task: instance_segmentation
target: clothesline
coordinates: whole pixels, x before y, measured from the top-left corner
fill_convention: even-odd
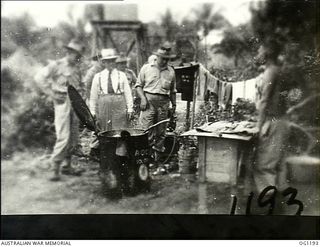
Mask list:
[[[220,79],[211,74],[201,63],[199,69],[199,81],[197,89],[197,95],[201,95],[205,101],[209,95],[213,93],[218,97],[218,104],[223,107],[225,107],[231,104],[234,104],[238,98],[242,98],[250,100],[255,102],[257,97],[256,94],[256,89],[258,80],[260,80],[260,76],[247,80],[232,82],[227,82]]]

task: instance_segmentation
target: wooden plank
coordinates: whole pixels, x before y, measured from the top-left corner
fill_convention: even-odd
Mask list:
[[[109,25],[107,24],[113,25],[117,24],[118,25],[142,25],[142,22],[140,21],[123,21],[107,20],[92,20],[91,23],[93,25],[100,25],[98,26],[105,25]]]
[[[194,129],[192,130],[191,130],[181,134],[181,136],[192,136],[211,137],[225,139],[231,139],[238,140],[249,141],[254,137],[250,136],[245,136],[234,134],[220,134],[212,132],[200,132]]]
[[[239,154],[237,166],[237,175],[239,178],[242,167],[244,159],[244,155],[245,151],[244,148],[240,147],[239,148]]]
[[[206,139],[208,138],[202,137],[198,137],[199,145],[198,167],[199,181],[202,182],[206,182],[206,150],[207,148],[206,143]]]
[[[239,154],[239,148],[241,148],[239,144],[239,141],[231,140],[229,141],[230,149],[229,147],[231,159],[230,164],[230,182],[231,186],[235,186],[237,183],[238,166]]]
[[[136,42],[136,40],[133,40],[130,45],[126,53],[127,58],[133,48]]]
[[[102,28],[105,29],[117,31],[133,31],[138,30],[141,28],[142,24],[139,22],[108,22],[94,21],[92,22],[91,22],[93,26],[97,26]]]
[[[219,182],[230,183],[230,172],[231,158],[231,154],[232,150],[230,150],[230,140],[223,139],[221,140],[214,138],[202,137],[207,140],[206,153],[205,164],[206,162],[206,175],[207,181],[214,182]]]
[[[206,153],[205,157],[206,173],[206,180],[210,182],[217,182],[228,183],[232,186],[237,185],[237,175],[238,153],[239,141],[227,139],[220,140],[215,138],[200,137],[206,139]],[[199,149],[200,152],[200,146]]]
[[[253,174],[253,168],[255,157],[254,148],[255,144],[254,142],[250,142],[248,146],[247,144],[245,148],[244,161],[244,175],[245,173],[244,180],[244,192],[245,194],[249,194],[253,189],[255,187],[254,183]]]

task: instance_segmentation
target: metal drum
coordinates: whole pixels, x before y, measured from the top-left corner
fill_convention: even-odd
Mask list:
[[[100,176],[103,186],[103,191],[110,196],[121,196],[123,192],[127,194],[134,194],[139,191],[144,190],[150,190],[149,164],[151,159],[150,150],[148,143],[148,130],[131,129],[104,131],[100,131],[89,109],[81,96],[74,87],[70,85],[68,88],[68,93],[72,107],[80,120],[90,130],[94,131],[99,140],[100,156]]]
[[[136,129],[126,129],[124,130],[115,130],[100,132],[98,135],[100,150],[100,176],[106,192],[115,195],[122,193],[127,194],[134,194],[141,191],[148,191],[150,188],[150,183],[149,166],[151,158],[150,153],[150,149],[148,143],[148,134],[142,130]]]

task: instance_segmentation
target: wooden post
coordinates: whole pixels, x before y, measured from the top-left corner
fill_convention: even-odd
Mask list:
[[[197,76],[194,83],[193,92],[193,104],[192,111],[191,128],[195,127],[194,126],[195,111],[196,101],[196,97],[197,85],[200,85],[200,63],[199,66],[197,73]],[[195,40],[195,59],[197,63],[198,57],[198,42],[196,37]]]
[[[197,37],[193,37],[195,41],[194,40],[195,44],[195,54],[194,58],[197,63],[198,61],[199,53],[198,55],[199,51],[198,46],[199,46]]]
[[[207,203],[208,197],[207,188],[207,184],[203,183],[200,183],[198,186],[198,201],[199,205],[198,206],[198,210],[200,214],[208,214],[209,212]]]
[[[135,41],[130,46],[127,52],[127,56],[135,42],[136,46],[137,52],[137,57],[136,61],[137,65],[137,75],[139,71],[143,64],[147,59],[148,54],[147,53],[148,43],[146,40],[147,26],[143,24],[139,21],[112,21],[94,20],[90,22],[94,28],[94,32],[92,40],[93,46],[92,54],[96,53],[96,49],[107,48],[111,43],[117,51],[119,51],[117,45],[110,34],[110,31],[116,31],[135,32]]]
[[[145,63],[147,61],[149,53],[148,53],[150,49],[150,46],[149,41],[147,37],[148,29],[146,24],[142,24],[141,33],[142,31],[141,39],[142,37],[143,44],[144,50],[143,48],[142,57],[142,63]]]
[[[196,76],[193,87],[193,100],[191,116],[191,128],[192,130],[194,126],[195,110],[197,94],[196,92],[197,90],[197,86],[200,75],[199,70],[200,72],[200,68],[199,66],[197,73],[196,71]]]
[[[96,55],[98,47],[97,46],[97,31],[95,26],[93,26],[92,42],[92,46],[91,55],[92,57]]]
[[[96,33],[97,35],[97,45],[99,48],[100,49],[104,48],[105,47],[104,44],[104,38],[103,34],[101,30],[101,28],[97,27]]]
[[[190,128],[190,101],[187,101],[187,107],[186,111],[187,109],[186,114],[186,127],[185,131],[188,131]]]
[[[108,33],[107,29],[103,29],[104,48],[108,48],[110,43],[112,43],[108,40],[108,36],[107,31]]]
[[[199,181],[203,183],[206,182],[206,148],[207,150],[206,143],[206,138],[208,137],[200,137],[199,135],[198,139],[199,143],[199,146],[198,167]]]
[[[230,177],[230,185],[232,186],[236,186],[237,184],[237,176],[238,172],[237,167],[238,169],[239,155],[239,151],[240,145],[239,141],[233,140],[229,142],[229,144],[231,151],[230,156],[231,154],[232,159],[228,162],[230,162],[230,173],[229,171]]]
[[[139,31],[137,29],[136,34],[136,43],[135,41],[136,45],[137,54],[136,61],[136,65],[137,69],[136,73],[139,74],[141,67],[141,51],[139,35]]]
[[[146,51],[148,44],[147,46],[146,37],[146,28],[144,25],[140,25],[142,26],[136,31],[136,39],[138,56],[136,57],[138,58],[137,69],[138,69],[137,74],[138,74],[142,66],[147,60],[147,55]]]

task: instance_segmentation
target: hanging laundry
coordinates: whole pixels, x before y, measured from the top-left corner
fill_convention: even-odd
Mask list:
[[[232,104],[236,104],[235,103],[238,98],[244,98],[245,96],[245,84],[244,86],[245,82],[244,81],[240,81],[238,82],[234,82],[232,83],[233,91],[232,100]]]
[[[211,75],[209,71],[201,64],[199,66],[199,81],[197,91],[197,95],[201,95],[203,99],[204,99],[207,93],[208,81],[208,77]]]
[[[232,95],[233,91],[232,87],[232,83],[227,83],[227,86],[226,84],[225,90],[223,102],[226,108],[228,108],[232,103]]]
[[[256,103],[257,99],[257,96],[259,99],[259,90],[260,86],[257,85],[262,83],[258,81],[262,80],[261,79],[261,75],[258,76],[258,77],[248,80],[244,81],[234,82],[232,84],[233,87],[232,104],[236,104],[235,103],[238,98],[241,98],[249,100]]]
[[[227,82],[222,82],[221,85],[220,94],[218,94],[219,96],[219,105],[223,110],[228,108],[231,105],[232,101],[232,84]]]
[[[210,90],[210,92],[213,92],[217,94],[218,93],[217,82],[218,81],[214,76],[209,73],[207,76],[207,90]]]
[[[208,90],[209,90],[209,94],[212,93],[214,93],[218,95],[219,89],[219,80],[211,74],[209,70],[208,70],[201,64],[200,63],[199,70],[199,81],[197,89],[197,95],[199,95],[201,96],[203,100],[205,100],[208,94]]]
[[[219,104],[220,106],[224,105],[224,99],[227,83],[228,82],[221,82],[220,86],[221,85],[221,87],[219,89],[218,98],[219,96]]]
[[[215,80],[214,86],[213,89],[213,94],[214,92],[217,96],[219,92],[219,88],[221,83],[217,78],[213,77]]]
[[[245,87],[244,92],[245,90],[244,98],[253,101],[251,102],[255,102],[256,98],[256,82],[257,78],[255,78],[245,81]]]

